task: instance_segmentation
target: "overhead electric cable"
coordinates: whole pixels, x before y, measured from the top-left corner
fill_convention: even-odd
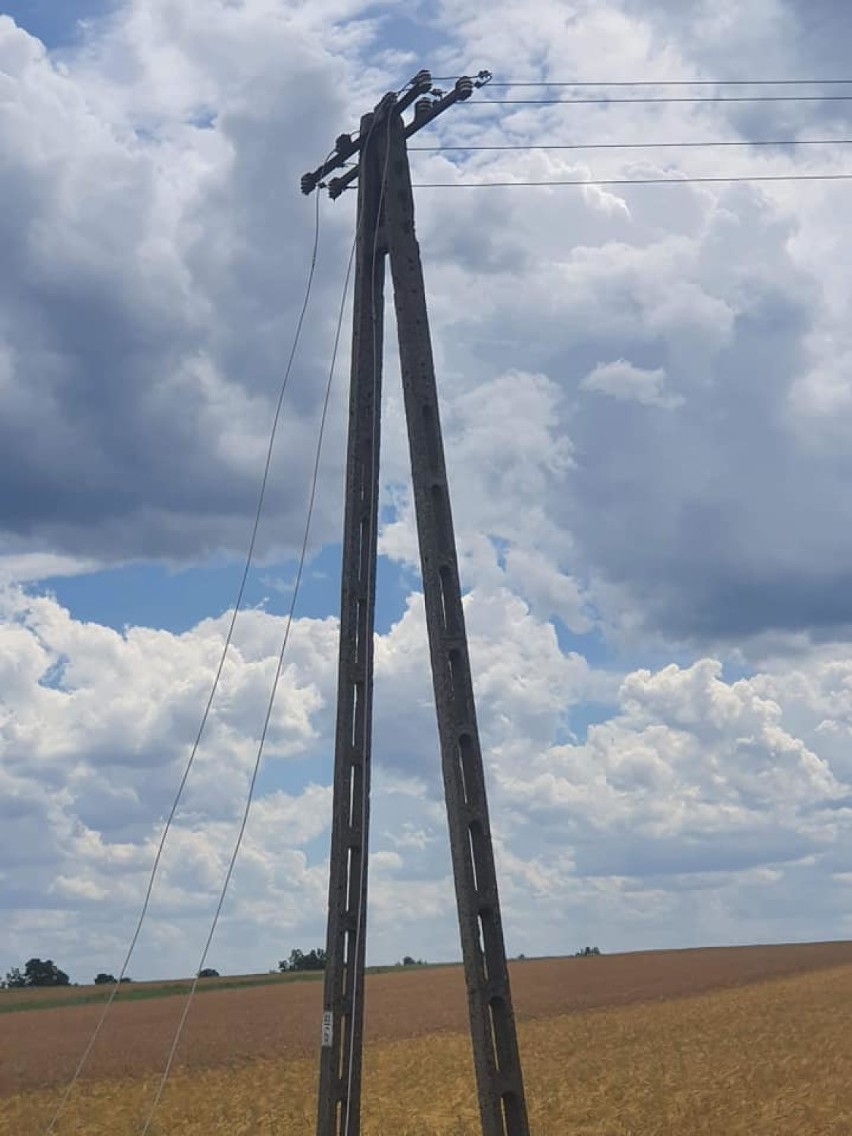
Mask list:
[[[242,606],[249,573],[253,562],[255,549],[268,483],[272,457],[283,404],[311,296],[318,254],[320,231],[319,194],[317,197],[313,242],[309,269],[304,296],[291,348],[280,388],[270,433],[249,545],[235,603],[211,688],[194,741],[159,841],[139,917],[119,974],[69,1083],[43,1135],[50,1136],[82,1072],[100,1033],[136,947],[149,906],[165,845],[197,755],[221,678],[233,635],[238,614]]]
[[[602,179],[593,178],[581,179],[563,179],[535,181],[530,180],[469,182],[423,182],[414,184],[412,188],[425,189],[451,189],[508,188],[562,186],[677,185],[704,183],[770,182],[839,181],[852,181],[852,173],[823,174],[706,176],[690,177]]]
[[[852,101],[852,95],[818,94],[820,95],[746,95],[694,96],[635,96],[523,99],[484,99],[464,104],[476,108],[510,105],[518,106],[571,105],[662,104],[740,103],[837,102]]]
[[[461,145],[409,146],[409,152],[500,151],[531,151],[535,150],[552,151],[660,149],[736,147],[769,147],[835,145],[852,145],[852,138],[829,138],[825,139],[800,139],[718,140],[662,142],[612,143],[529,144]]]
[[[576,80],[572,81],[528,80],[489,80],[487,86],[493,88],[534,87],[557,88],[588,88],[673,87],[686,87],[690,86],[713,87],[744,86],[809,86],[822,85],[829,86],[852,85],[852,78],[841,79],[837,78],[786,78],[782,79],[678,79],[674,80],[656,79],[603,81]],[[454,82],[459,76],[433,76],[433,82]]]
[[[307,513],[297,571],[285,625],[285,630],[267,706],[241,822],[205,945],[172,1042],[165,1067],[159,1081],[155,1096],[140,1136],[147,1136],[167,1082],[195,993],[220,917],[247,826],[281,674],[285,652],[288,644],[305,565],[318,483],[324,435],[355,249],[353,241],[344,282],[328,378],[326,385],[311,481]]]

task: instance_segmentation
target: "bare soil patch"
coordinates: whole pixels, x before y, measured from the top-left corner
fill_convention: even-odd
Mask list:
[[[542,1018],[588,1009],[675,998],[744,985],[780,976],[852,964],[852,942],[645,952],[587,958],[562,958],[520,961],[510,964],[514,1005],[520,1019]],[[216,1068],[279,1055],[306,1056],[317,1051],[323,984],[309,981],[212,991],[194,1001],[178,1054],[178,1065],[190,1069]],[[101,1013],[100,1004],[2,1014],[0,1018],[0,1096],[68,1081]],[[367,982],[366,1034],[368,1041],[405,1039],[426,1034],[466,1032],[467,1018],[463,971],[459,966],[369,975]],[[182,996],[114,1004],[87,1066],[86,1079],[152,1075],[161,1070],[184,1005]]]

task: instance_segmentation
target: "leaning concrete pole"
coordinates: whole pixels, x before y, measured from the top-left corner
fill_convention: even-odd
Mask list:
[[[421,259],[414,227],[414,206],[403,122],[398,114],[391,115],[391,134],[385,205],[388,247],[390,256],[432,672],[439,731],[442,769],[483,1136],[527,1136],[529,1129],[504,942],[481,751],[476,714],[445,461]]]
[[[385,255],[378,243],[382,193],[378,149],[379,133],[373,130],[373,115],[365,115],[360,129],[367,142],[361,153],[358,205],[349,423],[346,472],[331,855],[317,1127],[318,1136],[359,1136],[364,995],[373,677],[373,659],[379,481],[380,424]]]

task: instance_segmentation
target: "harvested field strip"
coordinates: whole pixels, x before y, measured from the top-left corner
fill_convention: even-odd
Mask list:
[[[107,1001],[113,988],[113,983],[98,986],[92,985],[0,990],[0,1013],[9,1013],[27,1010],[51,1009],[76,1005],[102,1004]],[[284,985],[295,982],[322,980],[322,971],[297,971],[293,972],[211,978],[201,979],[196,988],[196,994],[250,987]],[[187,994],[192,986],[192,979],[177,979],[161,982],[121,983],[113,1002],[132,1002]],[[367,967],[367,974],[397,973],[402,968],[394,966]],[[457,964],[420,964],[406,968],[406,972],[456,965]]]
[[[691,995],[783,975],[852,963],[852,942],[649,952],[597,957],[532,960],[510,963],[513,994],[519,1021],[594,1008]],[[178,1053],[178,1064],[203,1070],[275,1055],[291,1059],[314,1055],[321,1014],[322,988],[320,982],[285,982],[262,986],[214,991],[194,1003]],[[468,1026],[463,971],[457,967],[401,968],[393,973],[369,975],[366,990],[366,1041],[386,1042],[435,1033],[464,1033]],[[84,1005],[0,1017],[0,1096],[68,1081],[100,1015],[100,1006]],[[151,1076],[161,1069],[183,1006],[181,999],[163,998],[114,1005],[85,1072],[93,1079]]]
[[[109,999],[113,985],[90,986],[60,990],[49,988],[23,992],[19,996],[17,991],[6,991],[0,999],[0,1014],[53,1009],[74,1006],[103,1004]],[[123,1003],[185,995],[191,990],[192,980],[184,980],[163,984],[150,983],[121,985],[113,1001]],[[321,979],[322,973],[308,972],[300,975],[272,976],[262,979],[201,980],[196,987],[196,994],[207,994],[217,991],[275,985],[290,981],[307,981]]]
[[[45,1006],[85,1004],[95,1001],[106,1001],[112,989],[112,984],[97,985],[88,984],[74,986],[7,989],[0,994],[0,1012],[12,1012],[20,1010],[41,1008]],[[287,974],[271,973],[225,976],[200,980],[197,988],[208,991],[244,987],[273,985],[319,977],[318,972],[301,972]],[[163,981],[131,982],[121,984],[115,998],[120,1001],[135,1000],[151,997],[167,997],[187,992],[192,984],[192,978],[178,978]]]
[[[845,1008],[852,999],[852,965],[686,998],[592,1010],[521,1023],[520,1031],[533,1130],[537,1136],[817,1136],[847,1136],[852,1128],[852,1085],[848,1076],[852,1052],[852,1037]],[[287,1061],[262,1059],[237,1067],[179,1073],[169,1084],[155,1130],[162,1136],[311,1136],[314,1124],[315,1062],[311,1057]],[[452,1034],[372,1044],[366,1052],[363,1136],[478,1136],[468,1037]],[[58,1131],[61,1136],[132,1136],[152,1097],[154,1080],[81,1085]],[[53,1089],[0,1100],[0,1131],[22,1136],[38,1136],[58,1095]]]

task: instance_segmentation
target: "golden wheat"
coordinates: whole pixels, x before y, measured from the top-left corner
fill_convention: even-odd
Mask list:
[[[693,997],[598,1010],[521,1023],[520,1030],[532,1130],[538,1136],[847,1136],[852,1132],[852,1084],[847,1073],[852,1059],[852,1039],[846,1008],[852,1000],[852,966]],[[305,1136],[314,1132],[315,1061],[302,1058],[289,1061],[265,1059],[213,1070],[179,1072],[170,1082],[158,1111],[157,1136]],[[369,1046],[365,1052],[363,1136],[475,1136],[478,1130],[469,1042],[465,1036],[446,1033]],[[59,1136],[131,1136],[139,1131],[157,1083],[149,1076],[145,1080],[84,1083],[77,1087],[57,1129]],[[35,1136],[43,1130],[59,1094],[45,1090],[0,1099],[0,1131],[11,1136]]]

